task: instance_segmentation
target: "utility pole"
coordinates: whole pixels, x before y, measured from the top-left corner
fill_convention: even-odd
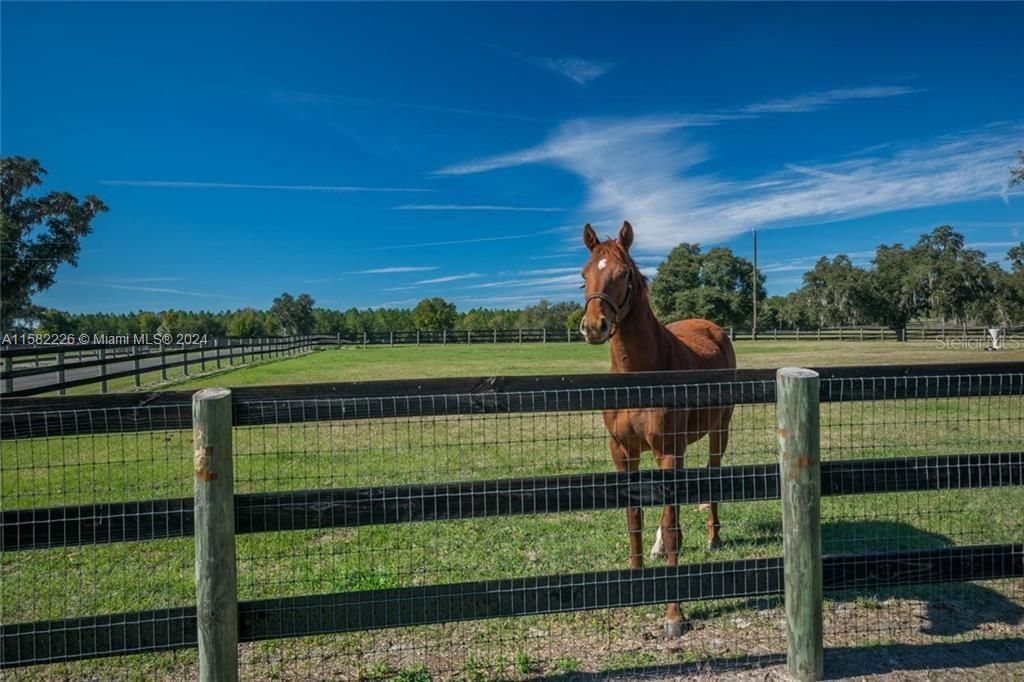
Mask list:
[[[753,302],[752,325],[752,339],[757,340],[757,315],[758,293],[757,258],[757,241],[756,230],[752,230],[753,240],[753,273],[752,277],[753,283]]]

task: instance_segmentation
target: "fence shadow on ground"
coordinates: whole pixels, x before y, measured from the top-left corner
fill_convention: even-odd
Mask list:
[[[903,644],[875,646],[826,648],[825,654],[825,679],[834,680],[899,672],[932,670],[957,671],[964,673],[968,670],[989,666],[1001,666],[1024,663],[1024,638],[1003,639],[917,645]],[[640,667],[596,673],[575,672],[535,678],[547,682],[588,682],[592,680],[685,677],[699,680],[725,678],[734,675],[741,679],[785,679],[785,657],[781,655],[764,655],[737,659],[708,660],[703,662]],[[754,677],[742,674],[758,670],[758,675]],[[778,673],[777,678],[766,673]]]

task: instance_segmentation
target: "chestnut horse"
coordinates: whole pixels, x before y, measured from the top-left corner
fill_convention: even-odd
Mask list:
[[[583,240],[591,255],[583,270],[585,301],[580,331],[589,344],[599,344],[610,340],[611,372],[622,372],[736,368],[735,354],[728,335],[717,325],[704,319],[689,319],[662,326],[651,309],[645,280],[629,253],[633,238],[633,227],[625,221],[617,238],[601,242],[589,223],[584,227]],[[709,466],[719,466],[727,445],[732,406],[701,409],[610,409],[603,412],[613,462],[619,472],[639,470],[640,452],[651,450],[656,466],[661,469],[682,468],[686,447],[708,434],[710,449]],[[678,509],[674,504],[663,507],[657,539],[651,553],[652,558],[667,556],[667,565],[676,566],[681,535],[678,524]],[[630,507],[626,511],[629,534],[631,567],[643,568],[642,539],[642,509]],[[665,631],[668,636],[680,636],[683,631],[683,619],[677,602],[667,607]],[[707,524],[709,549],[720,547],[717,503],[712,503]]]

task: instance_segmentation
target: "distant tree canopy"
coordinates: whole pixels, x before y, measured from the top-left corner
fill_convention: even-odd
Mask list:
[[[294,298],[288,293],[284,293],[273,300],[269,313],[275,327],[274,331],[277,335],[290,336],[310,334],[315,330],[316,320],[314,313],[314,301],[310,295],[304,293]]]
[[[418,330],[447,330],[453,328],[457,317],[457,313],[455,305],[446,301],[439,296],[427,299],[422,299],[412,311],[413,326]]]
[[[63,263],[76,266],[81,239],[92,231],[91,222],[96,215],[108,209],[102,201],[93,195],[87,195],[82,201],[67,192],[55,191],[40,195],[28,194],[32,188],[40,185],[46,172],[37,160],[13,156],[0,158],[0,203],[3,209],[0,222],[0,330],[13,330],[18,323],[36,318],[41,310],[32,306],[32,297],[53,285],[58,267]],[[49,325],[57,322],[50,318]]]
[[[697,244],[682,243],[674,249],[660,266],[650,288],[650,298],[658,318],[664,323],[685,318],[700,317],[711,320],[723,326],[744,326],[750,324],[753,306],[753,267],[751,262],[735,255],[729,248],[716,247],[702,254]],[[763,274],[758,273],[757,283],[759,299],[763,301],[766,297]]]

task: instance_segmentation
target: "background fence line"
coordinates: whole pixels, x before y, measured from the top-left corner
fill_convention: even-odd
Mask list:
[[[30,347],[0,346],[4,369],[0,374],[1,395],[12,397],[34,395],[58,391],[62,396],[68,388],[101,383],[101,393],[107,393],[107,381],[125,377],[134,377],[134,386],[139,388],[141,375],[160,371],[162,380],[167,380],[167,370],[182,368],[186,377],[190,368],[199,367],[200,371],[206,371],[208,367],[219,369],[308,351],[334,341],[334,337],[308,336],[241,339],[215,339],[205,344],[147,345],[101,345]]]
[[[146,345],[92,344],[58,346],[0,345],[0,395],[21,396],[58,391],[62,396],[68,388],[99,383],[106,394],[108,380],[134,376],[134,386],[139,387],[142,374],[160,371],[162,380],[166,380],[168,369],[182,368],[185,375],[196,365],[206,372],[208,362],[220,369],[225,361],[232,367],[239,358],[239,364],[321,348],[344,347],[520,343],[580,343],[576,330],[566,329],[399,331],[317,334],[290,337],[214,338],[203,344]],[[732,340],[863,341],[926,341],[990,346],[992,341],[987,327],[908,327],[901,329],[862,326],[809,329],[764,329],[755,335],[749,330],[727,330]],[[1002,328],[1000,339],[1001,346],[1024,347],[1023,328]],[[97,371],[87,375],[84,371],[93,368]],[[68,372],[76,376],[68,380]]]

